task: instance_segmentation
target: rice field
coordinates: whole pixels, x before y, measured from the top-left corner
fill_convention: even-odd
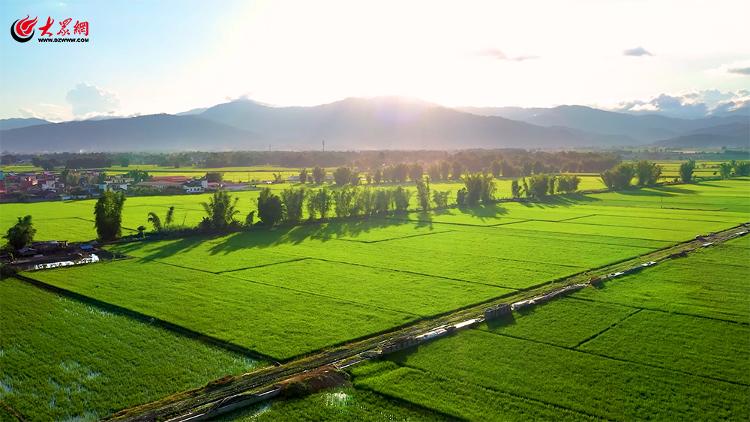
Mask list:
[[[601,289],[588,288],[568,298],[559,299],[503,321],[483,326],[423,345],[416,350],[400,352],[387,360],[370,363],[352,370],[355,387],[464,420],[595,419],[625,420],[654,419],[744,420],[750,411],[750,328],[741,309],[750,309],[750,297],[747,293],[725,297],[723,301],[716,300],[723,292],[750,288],[747,276],[749,268],[747,237],[605,283]],[[715,297],[702,294],[704,286],[687,287],[712,273],[710,289],[717,292]],[[690,268],[697,274],[692,280],[676,280],[672,271]],[[728,307],[739,311],[717,320],[707,309],[719,311]],[[744,271],[745,278],[724,271],[730,262]],[[626,302],[618,299],[621,294],[635,288],[641,292]],[[670,303],[683,303],[688,297],[694,305],[676,312]],[[660,303],[649,301],[650,297],[660,297]]]
[[[568,196],[541,203],[510,203],[429,213],[416,212],[394,217],[245,231],[228,235],[127,243],[110,246],[129,258],[84,266],[23,273],[27,277],[88,298],[99,305],[86,305],[13,280],[1,281],[0,288],[23,299],[3,306],[0,398],[25,416],[95,419],[137,402],[148,401],[259,364],[220,347],[227,346],[264,360],[287,360],[459,308],[518,293],[587,270],[631,258],[750,220],[749,180],[732,180],[650,190],[642,195],[611,193]],[[524,313],[515,313],[512,321],[488,324],[352,370],[354,387],[247,411],[236,418],[293,419],[304,413],[327,419],[465,419],[472,420],[697,418],[732,419],[750,412],[749,300],[750,236],[607,283],[601,289],[590,288]],[[20,396],[9,379],[39,383],[29,394],[52,395],[46,374],[42,380],[23,374],[40,363],[29,353],[19,354],[6,366],[12,343],[28,337],[29,347],[58,351],[80,365],[105,374],[83,356],[109,356],[109,349],[96,342],[132,341],[135,346],[159,350],[128,363],[115,362],[105,378],[113,382],[57,408],[30,408],[31,396]],[[143,391],[133,385],[132,373],[175,380]],[[40,330],[22,330],[20,322],[32,319],[51,333],[73,331],[67,336],[41,336]],[[155,327],[162,321],[200,336],[205,342]],[[202,357],[191,365],[174,356],[170,365],[160,365],[168,352]],[[156,320],[152,326],[112,312],[117,308]],[[59,221],[79,218],[74,205],[58,212]],[[57,317],[68,313],[85,313],[87,320]],[[653,197],[669,199],[671,207],[660,207]],[[54,359],[55,368],[38,371],[68,371]],[[97,413],[80,416],[80,410],[91,407]],[[112,321],[132,327],[105,326]]]
[[[56,295],[15,279],[0,280],[0,400],[28,420],[97,420],[123,408],[158,399],[166,395],[203,385],[222,376],[250,371],[261,363],[246,356],[229,352],[128,317]]]

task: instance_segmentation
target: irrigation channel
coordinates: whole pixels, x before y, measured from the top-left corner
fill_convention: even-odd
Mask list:
[[[723,231],[706,235],[634,258],[625,260],[594,269],[495,299],[424,320],[389,332],[328,349],[275,366],[271,366],[238,376],[229,376],[212,382],[201,388],[175,394],[160,400],[120,411],[108,419],[115,421],[143,421],[166,420],[176,422],[206,420],[283,394],[285,389],[296,382],[315,381],[325,384],[325,379],[335,379],[340,370],[370,359],[376,359],[391,352],[414,346],[476,325],[486,320],[506,316],[513,310],[534,306],[552,299],[589,286],[596,286],[609,280],[653,266],[667,260],[685,256],[690,252],[715,245],[750,233],[750,222]]]

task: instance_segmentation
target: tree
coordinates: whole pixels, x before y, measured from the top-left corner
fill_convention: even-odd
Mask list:
[[[165,221],[165,227],[172,225],[174,219],[174,215],[175,207],[171,205],[166,214]]]
[[[398,212],[405,212],[408,208],[410,199],[412,192],[407,190],[400,186],[393,190],[393,197],[395,209]]]
[[[720,175],[722,179],[727,179],[731,177],[733,169],[732,163],[728,163],[724,162],[726,163],[721,163],[719,166]]]
[[[545,174],[535,174],[528,178],[528,189],[526,192],[527,197],[536,199],[540,199],[544,197],[548,194],[549,190],[549,176]]]
[[[427,168],[427,173],[430,178],[432,181],[436,181],[441,180],[440,167],[438,164],[434,163]]]
[[[141,225],[137,227],[138,235],[141,238],[145,238],[145,233],[146,227],[142,225]]]
[[[321,184],[325,181],[326,173],[325,169],[317,166],[313,168],[312,175],[313,180],[316,185],[320,185]]]
[[[387,214],[393,207],[393,196],[391,190],[383,189],[378,189],[374,194],[373,213],[381,215]]]
[[[283,216],[283,207],[281,199],[278,195],[273,194],[269,188],[265,188],[261,192],[258,198],[258,216],[263,224],[270,227],[282,220]]]
[[[750,161],[739,161],[737,162],[733,161],[732,164],[735,176],[750,176]]]
[[[320,215],[320,218],[324,219],[327,217],[332,205],[332,196],[329,190],[325,187],[315,191],[309,195],[308,204],[308,213],[310,219],[314,219],[316,215]]]
[[[408,165],[404,163],[399,163],[391,169],[391,180],[395,182],[401,183],[405,183],[407,179],[410,170]]]
[[[417,196],[420,204],[420,208],[424,211],[430,210],[430,189],[429,180],[425,180],[421,178],[416,180]]]
[[[350,184],[352,180],[353,172],[351,168],[347,167],[339,167],[333,172],[334,181],[337,186],[342,186],[346,184]]]
[[[139,183],[139,182],[148,180],[152,177],[145,171],[136,169],[135,170],[131,170],[126,173],[125,173],[124,177],[128,178],[132,178],[134,183]],[[68,169],[65,170],[68,171]]]
[[[149,212],[148,215],[147,221],[152,224],[154,231],[157,232],[161,231],[163,227],[162,226],[161,220],[159,216],[157,214],[153,212]]]
[[[463,178],[466,191],[463,204],[472,206],[478,204],[480,200],[485,203],[488,203],[493,200],[496,187],[493,178],[491,174],[483,173],[477,173],[473,174],[466,174]]]
[[[106,241],[115,240],[121,236],[122,209],[126,199],[124,193],[119,192],[105,191],[97,201],[94,208],[95,222],[96,231],[99,239]]]
[[[621,163],[612,168],[601,173],[601,178],[606,187],[613,190],[623,189],[629,187],[636,172],[633,165],[625,163]]]
[[[645,160],[641,160],[636,163],[635,170],[637,178],[637,182],[639,186],[652,186],[657,183],[662,171],[662,167],[655,163]]]
[[[457,192],[457,203],[460,207],[466,205],[467,190],[465,187],[460,189]]]
[[[306,192],[304,188],[294,189],[293,187],[282,191],[280,195],[283,207],[283,217],[286,221],[294,223],[299,222],[302,218],[303,208]]]
[[[580,182],[580,178],[576,175],[563,175],[558,177],[557,188],[557,192],[566,193],[575,192],[578,188]]]
[[[441,161],[440,164],[440,180],[448,180],[450,175],[451,167],[450,163],[446,161]]]
[[[337,217],[347,217],[352,216],[355,203],[356,187],[346,186],[332,193],[333,201],[335,204],[335,212]]]
[[[422,179],[423,177],[424,171],[422,165],[418,163],[413,163],[409,168],[409,177],[412,181],[417,182],[417,181]]]
[[[223,173],[219,172],[207,172],[205,176],[207,182],[212,183],[221,183],[223,180]]]
[[[303,168],[300,173],[299,176],[299,180],[301,184],[303,184],[307,183],[308,179],[308,172],[306,168]]]
[[[685,162],[680,165],[679,170],[680,178],[683,183],[691,183],[693,180],[693,172],[695,168],[695,160],[690,160]]]
[[[513,180],[511,184],[511,193],[513,198],[520,198],[520,189],[519,185],[518,180]]]
[[[238,222],[235,218],[239,211],[235,208],[239,198],[235,197],[233,200],[228,193],[220,188],[210,197],[208,202],[201,203],[207,215],[200,224],[203,228],[215,230],[222,230],[233,226],[237,226]]]
[[[502,165],[500,161],[496,160],[492,162],[491,167],[491,171],[492,175],[496,178],[500,177],[502,172]]]
[[[450,191],[433,191],[433,200],[435,207],[439,209],[446,208],[448,205],[448,200]]]
[[[464,170],[462,164],[458,161],[454,161],[452,165],[451,176],[452,180],[461,180],[461,176]]]
[[[374,172],[373,178],[373,182],[376,184],[380,184],[382,182],[383,178],[383,174],[382,170],[378,167]]]
[[[17,250],[21,249],[30,244],[31,244],[36,233],[36,230],[33,226],[31,214],[24,217],[18,217],[16,224],[8,229],[4,238],[7,239],[10,246]]]
[[[273,183],[276,184],[280,184],[284,182],[284,179],[282,174],[280,173],[273,173],[273,179],[274,177]]]

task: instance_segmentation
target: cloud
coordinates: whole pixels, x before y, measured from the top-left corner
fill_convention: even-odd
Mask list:
[[[652,56],[654,55],[642,47],[640,46],[639,46],[634,48],[623,50],[623,54],[627,56]]]
[[[55,122],[65,121],[70,119],[70,112],[67,107],[54,104],[45,103],[41,103],[31,108],[19,108],[18,111],[19,115],[24,118],[37,118]]]
[[[118,97],[114,94],[98,87],[85,83],[80,83],[67,93],[66,100],[71,106],[73,114],[77,116],[89,116],[93,114],[113,114],[120,106]]]
[[[730,73],[744,75],[750,75],[750,67],[745,67],[743,68],[729,68],[727,71]]]
[[[535,59],[539,58],[538,56],[528,55],[514,56],[510,56],[506,55],[503,51],[495,48],[489,48],[478,51],[476,54],[480,56],[491,58],[498,60],[516,61],[520,62],[522,61]]]
[[[612,110],[636,114],[659,114],[682,118],[699,118],[714,115],[721,115],[741,109],[746,109],[750,104],[750,90],[741,90],[725,92],[717,90],[704,90],[675,95],[661,94],[648,100],[638,100],[621,103]]]

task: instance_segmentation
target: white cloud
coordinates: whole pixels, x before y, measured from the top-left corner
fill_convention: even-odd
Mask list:
[[[493,48],[489,48],[487,49],[479,50],[476,54],[480,56],[491,58],[499,60],[518,61],[522,61],[535,59],[539,58],[538,56],[530,55],[509,56],[499,49]]]
[[[93,113],[104,114],[112,114],[121,107],[118,97],[113,93],[100,88],[96,86],[85,83],[79,83],[76,87],[69,91],[66,96],[66,101],[71,105],[73,114],[77,116],[82,116],[89,115]]]
[[[717,90],[704,90],[675,95],[662,94],[647,100],[638,100],[620,103],[612,110],[637,114],[660,114],[683,118],[698,118],[713,115],[718,115],[736,110],[750,105],[750,90],[741,90],[725,92]]]

